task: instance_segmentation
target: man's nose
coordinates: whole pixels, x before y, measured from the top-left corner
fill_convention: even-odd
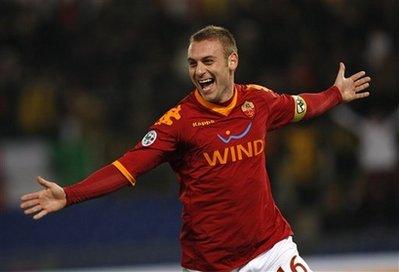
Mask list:
[[[206,68],[204,64],[200,63],[198,63],[196,69],[195,73],[197,77],[198,76],[202,76],[206,71]]]

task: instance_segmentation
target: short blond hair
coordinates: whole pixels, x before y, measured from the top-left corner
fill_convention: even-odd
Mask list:
[[[216,39],[220,41],[224,49],[224,51],[226,58],[228,58],[232,52],[238,53],[238,48],[237,50],[236,42],[234,37],[231,33],[230,31],[223,27],[211,25],[208,25],[191,35],[189,42],[189,44],[205,40],[212,40]]]

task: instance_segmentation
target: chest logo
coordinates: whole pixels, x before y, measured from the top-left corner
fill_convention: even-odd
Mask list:
[[[218,134],[217,135],[220,140],[224,143],[226,144],[230,142],[232,140],[237,140],[242,138],[246,136],[250,130],[252,126],[252,123],[249,123],[247,127],[246,127],[244,131],[238,134],[232,135],[230,135],[230,131],[228,129],[225,134],[229,136],[226,138]]]
[[[216,122],[213,120],[207,120],[205,121],[197,121],[192,123],[192,125],[193,127],[206,126],[210,125]]]
[[[255,107],[253,103],[249,101],[245,101],[241,107],[242,110],[245,115],[250,118],[253,118],[255,114]]]
[[[249,158],[260,156],[264,153],[264,139],[257,139],[259,140],[250,141],[245,144],[244,143],[226,147],[221,150],[216,150],[210,153],[204,152],[203,155],[208,165],[213,167],[219,165],[224,165],[228,163],[232,163],[243,160]]]

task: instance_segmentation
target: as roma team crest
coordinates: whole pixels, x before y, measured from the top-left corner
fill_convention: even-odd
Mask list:
[[[241,108],[244,114],[250,118],[253,118],[255,114],[255,107],[253,103],[249,101],[245,101],[242,106]]]

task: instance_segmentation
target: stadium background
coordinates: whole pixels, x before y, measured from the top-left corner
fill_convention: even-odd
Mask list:
[[[0,270],[33,270],[114,266],[179,262],[178,238],[180,205],[177,200],[178,186],[171,170],[165,165],[140,178],[134,189],[127,188],[109,196],[72,207],[37,222],[24,215],[18,207],[19,197],[24,193],[38,189],[34,177],[40,175],[65,185],[78,181],[97,168],[114,160],[143,136],[148,126],[192,89],[187,75],[185,57],[188,37],[194,31],[208,24],[224,25],[234,33],[238,43],[240,59],[236,82],[257,83],[282,92],[293,93],[327,88],[334,80],[339,61],[345,61],[349,74],[364,68],[373,78],[370,98],[350,105],[349,110],[362,117],[358,127],[345,127],[346,115],[340,111],[282,129],[270,135],[268,148],[268,167],[276,200],[295,230],[296,240],[303,255],[315,255],[361,253],[394,252],[395,259],[399,250],[399,224],[398,165],[398,141],[399,1],[355,1],[331,0],[309,1],[202,0],[112,1],[106,0],[90,1],[4,0],[0,7]],[[369,150],[368,141],[378,136],[377,146],[389,147],[389,157],[380,149]],[[364,154],[372,155],[366,162]]]

